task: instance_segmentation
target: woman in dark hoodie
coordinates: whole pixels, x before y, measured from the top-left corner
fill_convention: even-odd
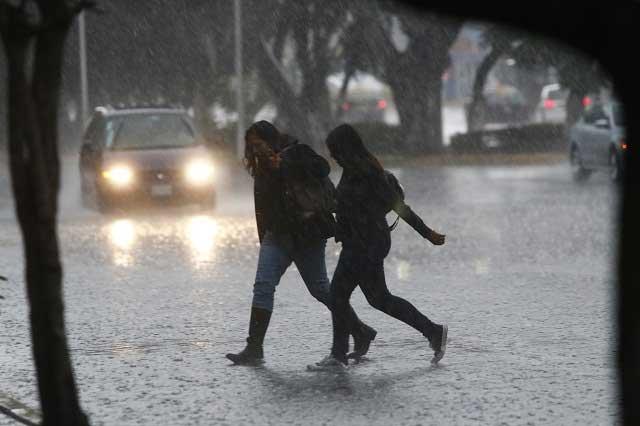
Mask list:
[[[263,342],[273,309],[275,289],[284,273],[291,264],[295,263],[310,293],[323,304],[329,307],[330,285],[326,272],[325,257],[326,240],[335,234],[335,221],[331,213],[309,219],[301,226],[285,196],[286,184],[292,180],[321,179],[328,176],[330,168],[326,160],[314,152],[309,146],[299,143],[289,136],[280,134],[272,124],[266,121],[258,121],[247,130],[245,137],[245,166],[254,179],[254,200],[260,248],[247,342],[245,349],[236,354],[226,354],[227,358],[237,364],[254,364],[263,362]],[[354,338],[354,351],[367,351],[370,343],[375,337],[376,331],[361,322],[351,307],[345,306],[346,314],[349,318],[349,330]]]
[[[393,210],[422,236],[436,246],[444,244],[446,237],[432,230],[404,203],[403,196],[396,188],[390,176],[375,157],[366,148],[358,133],[350,125],[337,126],[329,135],[326,142],[332,156],[344,170],[337,189],[338,197],[336,241],[342,241],[342,249],[331,285],[331,297],[333,308],[333,345],[331,354],[315,365],[308,366],[311,370],[342,366],[347,363],[348,335],[351,319],[346,314],[352,292],[359,285],[369,303],[375,308],[413,327],[427,338],[434,353],[432,363],[437,363],[444,355],[447,337],[447,326],[434,323],[407,301],[390,293],[385,282],[384,260],[390,249],[391,242],[389,225],[386,220],[386,214]],[[348,357],[360,357],[356,351]]]

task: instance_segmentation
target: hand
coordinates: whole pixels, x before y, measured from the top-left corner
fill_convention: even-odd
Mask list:
[[[275,153],[269,157],[269,164],[272,169],[277,169],[279,168],[282,161],[282,159],[280,155]]]
[[[445,236],[444,234],[440,234],[435,231],[431,230],[429,234],[425,237],[434,245],[443,245],[445,242]]]
[[[276,153],[269,149],[262,149],[256,151],[256,157],[259,164],[264,164],[264,167],[271,170],[278,169],[282,160],[279,154]]]

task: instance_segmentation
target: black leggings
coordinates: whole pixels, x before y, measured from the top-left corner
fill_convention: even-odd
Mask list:
[[[333,327],[333,341],[332,354],[342,360],[348,350],[349,338],[349,330],[352,329],[349,300],[354,289],[359,285],[370,305],[379,310],[407,324],[420,332],[426,337],[431,336],[436,325],[419,311],[409,302],[390,293],[386,284],[384,270],[384,257],[371,258],[348,249],[343,248],[331,284],[331,295]]]

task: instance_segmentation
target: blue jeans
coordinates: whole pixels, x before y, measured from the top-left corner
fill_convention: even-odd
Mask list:
[[[269,311],[273,310],[275,290],[283,274],[293,262],[296,266],[304,282],[312,296],[328,307],[330,298],[330,282],[327,276],[325,257],[326,240],[322,240],[316,244],[293,254],[282,247],[271,233],[267,233],[264,237],[260,247],[258,264],[253,292],[253,306]]]

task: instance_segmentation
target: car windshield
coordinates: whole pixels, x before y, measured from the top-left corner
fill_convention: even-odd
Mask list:
[[[622,127],[625,125],[624,116],[624,112],[620,104],[613,104],[613,109],[612,107],[614,121],[617,127],[618,126]]]
[[[159,114],[138,114],[124,117],[120,117],[115,120],[116,131],[113,135],[113,139],[110,144],[111,148],[116,150],[166,148],[191,146],[197,143],[192,130],[183,117],[177,114],[171,114],[161,113]]]

